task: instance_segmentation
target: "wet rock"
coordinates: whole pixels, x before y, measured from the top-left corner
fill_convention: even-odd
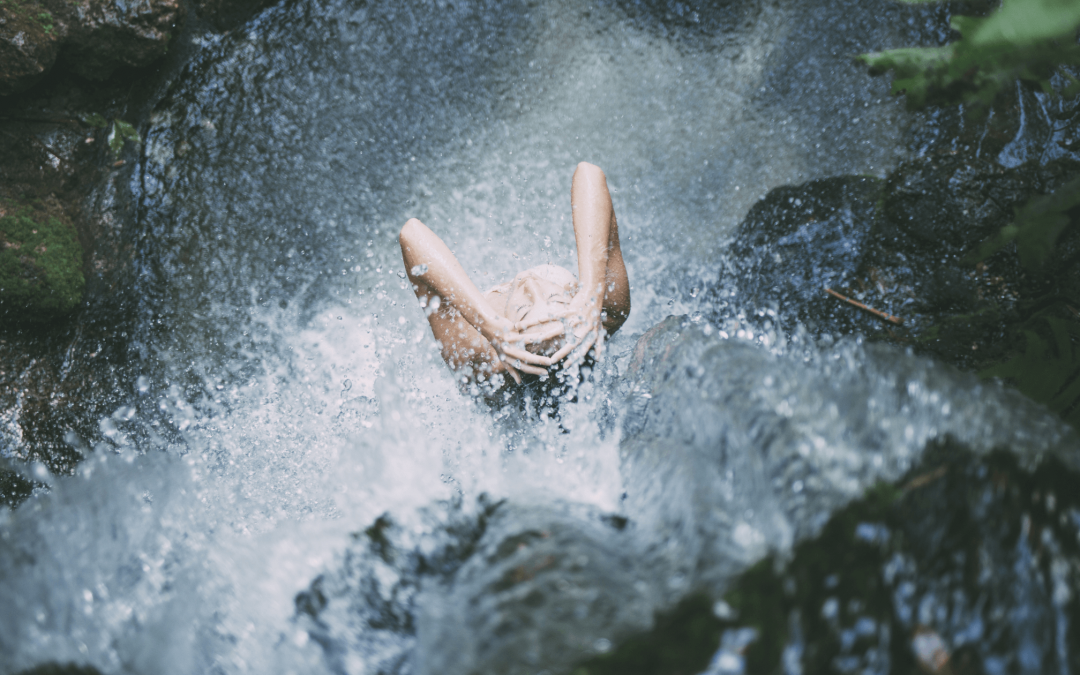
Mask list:
[[[63,60],[73,72],[93,80],[101,80],[109,77],[117,67],[144,67],[164,55],[184,16],[185,6],[180,0],[152,0],[131,3],[120,0],[77,0],[72,4],[78,19],[64,45]]]
[[[1030,313],[1023,303],[1047,296],[1076,297],[1080,290],[1077,272],[1079,227],[1066,230],[1042,274],[1023,270],[1014,248],[1007,249],[978,267],[964,258],[1013,219],[1016,210],[1034,197],[1055,191],[1080,174],[1080,162],[1063,158],[1043,164],[1031,163],[1012,168],[959,153],[930,155],[901,164],[883,183],[856,177],[831,179],[775,189],[756,205],[739,227],[718,286],[712,293],[712,319],[720,325],[733,319],[762,317],[789,332],[799,323],[816,335],[857,333],[909,345],[963,368],[978,369],[1002,359],[1010,344],[1001,338]],[[826,285],[849,298],[902,320],[902,324],[891,322],[825,294]]]
[[[259,10],[272,4],[275,0],[196,0],[195,5],[198,15],[208,21],[219,30],[226,30],[248,19]]]
[[[573,663],[590,655],[609,651],[612,644],[649,626],[657,597],[647,582],[651,575],[641,560],[630,534],[612,526],[597,514],[586,514],[584,509],[557,509],[506,505],[505,511],[493,519],[475,554],[458,571],[448,592],[426,598],[418,627],[418,645],[422,660],[417,671],[424,673],[504,673],[508,675],[531,674],[540,669],[565,673]]]
[[[57,202],[30,204],[0,199],[0,319],[9,325],[16,323],[46,323],[65,317],[81,302],[85,283],[83,275],[83,250],[71,222]]]
[[[0,96],[5,96],[25,90],[34,84],[51,68],[59,53],[61,32],[52,13],[41,3],[23,0],[6,0],[0,7]]]
[[[813,325],[822,331],[851,329],[850,313],[840,309],[824,292],[825,287],[841,288],[852,284],[865,255],[882,187],[879,179],[859,177],[840,177],[815,181],[799,186],[783,186],[770,191],[766,197],[753,206],[739,227],[728,257],[732,267],[722,276],[727,297],[717,297],[718,308],[740,311],[753,315],[770,311]]]
[[[895,483],[878,483],[861,498],[834,512],[818,535],[796,545],[785,561],[770,556],[739,575],[718,601],[692,595],[653,629],[622,642],[611,654],[583,662],[574,673],[592,675],[680,672],[934,673],[958,675],[1005,672],[1072,672],[1080,662],[1080,600],[1073,591],[1080,582],[1080,500],[1080,474],[1052,459],[1025,469],[1010,452],[999,451],[980,457],[948,438],[930,445],[921,464]],[[679,659],[695,653],[696,661],[680,666]],[[665,629],[675,622],[683,629],[673,633]],[[711,666],[704,649],[712,645]]]
[[[17,472],[0,468],[0,506],[14,508],[27,499],[33,492],[35,485]]]
[[[119,67],[145,67],[164,55],[184,16],[185,6],[180,0],[153,0],[131,3],[114,0],[7,0],[0,7],[0,97],[14,94],[29,88],[50,70],[58,60],[74,73],[93,80],[105,80]]]
[[[871,344],[855,349],[841,346],[818,362],[804,361],[799,349],[780,357],[746,341],[719,338],[715,329],[672,316],[641,337],[626,367],[627,406],[622,439],[625,514],[641,532],[655,533],[657,563],[687,588],[717,593],[740,571],[770,550],[786,550],[794,542],[816,533],[827,516],[878,480],[896,480],[918,461],[928,441],[950,434],[980,452],[988,452],[999,443],[1016,443],[1025,453],[1033,448],[1024,438],[1039,438],[1064,459],[1079,461],[1071,449],[1078,438],[1063,424],[1019,394],[884,345]],[[905,410],[911,427],[882,425],[882,411]],[[1040,419],[1040,431],[1022,431],[1033,419]],[[951,401],[947,411],[937,401]]]
[[[355,541],[339,569],[319,577],[296,599],[297,615],[313,639],[322,646],[330,663],[347,653],[376,654],[384,672],[457,673],[533,673],[539,667],[565,673],[571,664],[593,654],[608,651],[614,641],[648,627],[656,598],[649,588],[647,568],[640,565],[632,537],[614,520],[586,507],[560,505],[540,507],[504,503],[485,505],[472,517],[461,514],[435,527],[422,547],[386,516],[353,537]]]
[[[340,671],[349,653],[364,653],[381,672],[396,673],[410,670],[416,639],[417,607],[421,584],[447,581],[475,551],[478,541],[485,535],[490,519],[501,506],[482,499],[474,512],[465,513],[460,503],[448,505],[449,517],[428,524],[425,547],[421,551],[417,535],[397,525],[389,515],[383,515],[368,527],[353,533],[351,542],[338,565],[313,580],[309,587],[295,597],[297,622],[323,650],[327,664]]]
[[[750,626],[760,635],[746,653],[747,672],[771,672],[789,660],[799,661],[803,672],[935,672],[968,673],[1073,671],[1080,663],[1079,600],[1071,590],[1080,585],[1080,550],[1076,545],[1080,520],[1080,475],[1051,459],[1026,470],[1006,451],[977,458],[959,444],[948,440],[929,447],[922,465],[894,485],[882,485],[833,515],[819,536],[795,546],[793,559],[783,566],[769,559],[742,576],[725,598],[738,618],[727,630]]]

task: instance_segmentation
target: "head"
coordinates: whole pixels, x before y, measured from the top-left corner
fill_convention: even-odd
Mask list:
[[[495,310],[508,319],[514,322],[524,321],[535,318],[540,318],[559,313],[571,302],[577,290],[578,282],[574,275],[563,267],[552,265],[541,265],[521,272],[509,283],[503,284],[488,291],[487,297]],[[563,338],[558,338],[529,348],[536,353],[550,353],[556,351]]]

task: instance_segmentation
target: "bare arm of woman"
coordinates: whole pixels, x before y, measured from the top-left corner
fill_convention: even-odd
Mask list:
[[[574,228],[578,254],[579,290],[567,310],[557,317],[567,325],[565,346],[553,355],[552,359],[557,361],[573,353],[570,362],[582,358],[595,345],[598,352],[602,350],[601,326],[609,333],[613,333],[624,323],[630,312],[631,306],[628,280],[619,240],[617,223],[604,173],[599,167],[582,161],[577,167],[573,177],[571,195]],[[539,321],[516,324],[515,329],[524,330]]]
[[[587,296],[589,303],[595,306],[599,303],[603,314],[603,327],[612,334],[626,321],[631,307],[628,279],[621,251],[617,222],[604,172],[598,167],[582,161],[576,168],[572,183],[571,198],[573,221],[577,246],[580,288],[579,295]]]
[[[553,363],[552,358],[527,352],[524,345],[544,341],[562,333],[561,325],[545,326],[531,333],[518,332],[510,321],[493,310],[444,242],[418,219],[410,219],[402,229],[399,237],[405,268],[416,295],[424,307],[434,335],[441,345],[443,357],[453,369],[467,365],[482,371],[486,365],[493,372],[506,372],[519,382],[518,370],[539,375],[547,374],[545,367]]]

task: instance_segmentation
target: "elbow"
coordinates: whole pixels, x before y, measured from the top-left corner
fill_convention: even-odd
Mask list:
[[[404,245],[412,236],[418,227],[423,227],[422,222],[415,218],[410,218],[402,227],[399,233],[399,243]]]
[[[603,170],[597,166],[587,162],[583,161],[578,163],[575,173],[581,172],[583,173],[595,175],[601,178],[605,177]]]

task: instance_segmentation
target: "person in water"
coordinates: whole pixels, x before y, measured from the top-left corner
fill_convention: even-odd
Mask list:
[[[405,269],[440,347],[443,358],[454,371],[462,371],[468,380],[490,380],[498,388],[507,375],[520,385],[523,373],[545,377],[551,368],[562,368],[583,360],[592,348],[597,355],[601,354],[605,334],[613,334],[625,321],[631,309],[628,279],[620,247],[617,223],[604,173],[599,167],[583,162],[578,165],[572,178],[571,205],[578,256],[578,276],[557,265],[540,265],[521,272],[514,279],[481,293],[444,242],[418,219],[407,220],[399,235]]]

